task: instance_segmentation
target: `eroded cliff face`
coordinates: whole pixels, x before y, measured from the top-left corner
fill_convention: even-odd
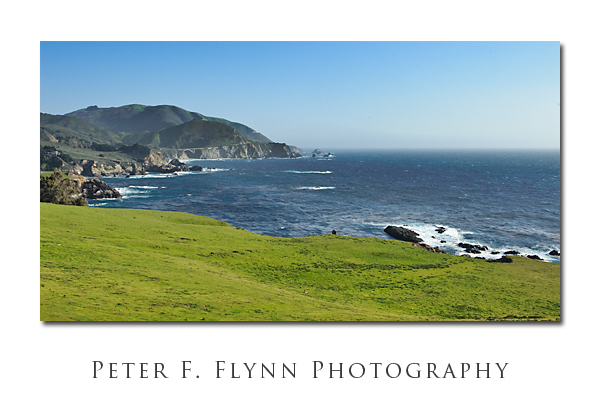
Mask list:
[[[288,157],[291,158],[295,158],[300,156],[299,152],[293,150],[298,148],[292,147],[284,143],[270,143],[266,145],[271,149],[267,157],[275,157],[284,158]]]
[[[122,195],[118,191],[96,177],[91,179],[87,179],[83,176],[70,172],[69,175],[76,188],[80,189],[83,197],[88,200],[93,199],[122,198]]]
[[[125,175],[142,175],[148,172],[172,172],[169,167],[169,162],[174,159],[221,159],[225,158],[234,159],[275,158],[294,158],[300,156],[297,148],[281,143],[271,143],[265,144],[257,142],[249,142],[236,145],[200,148],[170,149],[162,149],[157,152],[147,148],[150,152],[142,154],[137,154],[139,157],[137,162],[102,162],[94,160],[82,160],[73,167],[72,172],[87,177],[101,177]],[[134,151],[126,151],[135,156]]]
[[[87,177],[104,176],[133,175],[140,175],[145,173],[145,168],[151,166],[159,166],[166,165],[170,162],[160,153],[145,147],[148,150],[141,154],[137,154],[137,161],[122,162],[101,162],[93,160],[82,160],[73,166],[73,172]]]
[[[297,157],[300,155],[293,151],[291,147],[285,144],[270,143],[266,144],[255,142],[251,142],[241,144],[226,146],[199,148],[171,149],[161,149],[160,151],[167,159],[221,159],[223,158],[246,159],[272,157],[280,157],[284,158],[291,157]]]
[[[132,162],[128,163],[103,163],[91,160],[82,160],[81,162],[73,167],[73,173],[88,177],[107,176],[130,175],[143,174],[145,173],[144,168],[145,166],[141,163],[136,163]]]

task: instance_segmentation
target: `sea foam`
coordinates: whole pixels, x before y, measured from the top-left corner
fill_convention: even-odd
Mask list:
[[[464,255],[472,257],[478,257],[486,259],[499,259],[508,251],[518,251],[520,256],[536,255],[546,262],[560,262],[560,257],[555,257],[548,254],[554,248],[549,246],[521,247],[517,246],[495,245],[488,242],[471,238],[474,233],[469,231],[451,227],[440,224],[433,224],[414,222],[406,222],[401,224],[365,223],[363,224],[376,227],[383,230],[389,225],[393,225],[407,228],[416,232],[423,241],[423,243],[433,247],[439,247],[441,250],[453,255]],[[479,254],[467,253],[463,248],[458,246],[460,242],[475,245],[487,246],[488,250],[482,250]],[[436,230],[442,226],[445,230],[443,233],[438,233]],[[382,238],[385,238],[385,233],[382,231]]]
[[[306,174],[330,174],[333,172],[331,171],[307,171],[285,170],[287,171],[282,171],[287,173]]]
[[[157,186],[130,185],[132,186],[114,188],[122,195],[123,199],[138,198],[146,198],[150,197],[150,192],[155,189],[160,188]]]
[[[328,190],[335,189],[335,187],[314,186],[313,186],[307,186],[303,187],[299,187],[293,189],[295,190]]]

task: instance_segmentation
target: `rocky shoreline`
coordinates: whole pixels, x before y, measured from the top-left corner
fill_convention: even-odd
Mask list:
[[[89,178],[96,177],[108,177],[140,175],[145,175],[149,173],[168,173],[194,171],[202,171],[206,168],[198,165],[190,166],[181,162],[177,159],[173,159],[169,161],[164,160],[157,163],[134,163],[126,164],[116,163],[111,165],[92,160],[85,160],[67,172],[71,175],[76,175]]]
[[[212,168],[198,165],[190,166],[181,162],[176,158],[167,163],[160,165],[137,166],[127,167],[120,166],[110,171],[105,170],[108,169],[102,165],[98,165],[93,161],[87,162],[79,173],[75,170],[70,170],[67,174],[76,188],[81,192],[81,196],[88,200],[93,199],[115,199],[122,198],[122,195],[115,189],[111,187],[105,182],[99,179],[98,176],[106,177],[117,176],[145,175],[148,173],[169,173],[195,171],[203,171]]]
[[[68,178],[75,190],[80,192],[79,197],[87,200],[100,199],[118,199],[123,197],[119,192],[97,177],[88,178],[69,170]],[[436,253],[447,253],[438,246],[433,247],[425,243],[418,233],[405,227],[389,225],[383,231],[393,238],[402,241],[411,242],[413,247],[421,248]],[[204,168],[198,165],[190,167],[176,159],[172,159],[167,165],[152,165],[145,169],[141,174],[148,172],[163,173],[168,173],[194,171],[203,171],[211,167]],[[495,255],[501,255],[501,258],[491,259],[487,259],[481,256],[472,257],[478,259],[483,259],[489,262],[495,262],[508,263],[512,262],[511,256],[521,256],[536,260],[543,261],[538,255],[526,255],[514,250],[510,250],[502,253],[499,251],[491,251],[490,254]],[[472,256],[468,254],[480,254],[485,251],[489,251],[489,247],[483,245],[473,244],[464,242],[460,242],[456,245],[463,250],[462,256]],[[547,255],[556,257],[560,257],[560,252],[554,249],[547,253]],[[435,231],[442,234],[447,230],[443,227],[438,227]],[[64,204],[80,204],[69,202]],[[40,201],[50,201],[45,198]],[[338,234],[334,229],[333,234]],[[440,240],[443,244],[447,241]],[[80,203],[86,205],[85,201]],[[57,172],[54,176],[61,173]],[[44,194],[41,190],[41,195]]]
[[[175,159],[247,159],[270,158],[297,158],[301,156],[298,148],[282,143],[269,143],[265,144],[256,142],[241,143],[243,144],[213,147],[172,149],[162,148],[160,150],[165,157]]]
[[[55,169],[64,172],[70,172],[87,177],[107,177],[112,176],[143,175],[150,172],[165,173],[189,170],[178,160],[189,159],[247,159],[270,158],[297,158],[301,156],[299,148],[282,143],[262,143],[254,141],[249,141],[244,143],[214,147],[172,149],[174,148],[161,148],[156,150],[141,144],[123,145],[118,148],[104,145],[93,148],[77,144],[76,146],[86,152],[87,158],[76,160],[53,145],[41,147],[41,170]],[[60,139],[48,138],[58,146]],[[181,166],[181,169],[173,168],[173,165]]]
[[[217,153],[213,157],[211,154],[203,155],[208,149],[203,149],[204,151],[199,158],[196,154],[191,154],[189,150],[183,150],[179,153],[171,153],[178,156],[172,159],[165,159],[163,154],[157,154],[151,157],[148,157],[140,162],[110,162],[110,163],[93,160],[82,160],[71,168],[68,172],[87,177],[99,177],[145,175],[148,173],[169,173],[191,171],[201,171],[204,169],[199,165],[189,166],[178,159],[220,159],[224,157],[233,159],[246,158],[295,158],[301,156],[297,153],[292,151],[289,146],[283,144],[280,151],[271,152],[264,156],[229,156]]]
[[[112,165],[86,159],[69,171],[68,175],[75,184],[77,189],[81,191],[81,196],[86,199],[117,199],[122,197],[118,191],[97,178],[99,177],[145,175],[149,173],[170,173],[196,171],[203,171],[211,168],[198,165],[189,166],[176,158],[167,161],[162,153],[147,154],[147,150],[142,152],[146,152],[143,162],[124,164],[117,162]],[[499,258],[486,260],[493,262],[511,262],[510,256],[521,256],[536,260],[544,260],[537,255],[526,255],[514,250],[502,252],[498,251],[489,251],[489,247],[460,241],[456,246],[462,250],[464,256],[478,255],[488,251],[493,255],[503,255]],[[413,246],[437,253],[447,253],[438,246],[433,247],[424,243],[423,239],[414,231],[404,227],[389,225],[384,230],[387,234],[396,239],[413,243]],[[278,144],[281,150],[277,152],[278,157],[293,157],[293,151],[285,144]],[[546,254],[555,257],[560,257],[560,252],[554,249]],[[440,235],[447,231],[444,227],[439,226],[434,230]],[[178,156],[190,157],[184,152]],[[486,259],[481,256],[474,256],[473,258]],[[442,238],[440,243],[447,243]]]
[[[438,247],[432,247],[424,243],[419,234],[414,231],[404,227],[390,225],[383,230],[392,237],[399,240],[413,243],[413,246],[422,248],[432,252],[446,253]],[[522,256],[536,260],[543,260],[537,255],[522,255],[519,251],[510,250],[503,253],[496,251],[489,252],[494,255],[502,254],[502,257],[495,259],[487,259],[488,262],[502,262],[506,263],[513,261],[509,256]],[[467,254],[480,254],[484,251],[488,251],[490,249],[486,246],[461,242],[460,242],[456,245],[464,250],[463,256],[471,256]],[[556,250],[551,250],[547,255],[559,257],[560,253]],[[442,235],[446,230],[444,227],[439,227],[435,230]],[[473,258],[484,259],[484,257],[478,256]]]
[[[69,177],[75,182],[77,188],[81,190],[81,196],[88,200],[95,199],[113,199],[122,198],[122,195],[115,189],[111,187],[105,182],[100,180],[96,177],[88,179],[80,175],[71,174]]]

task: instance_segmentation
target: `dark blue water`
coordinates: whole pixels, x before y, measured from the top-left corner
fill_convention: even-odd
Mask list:
[[[298,237],[316,234],[329,234],[334,230],[343,235],[383,238],[390,238],[382,230],[388,225],[406,225],[419,233],[426,243],[456,255],[464,254],[457,242],[486,245],[491,249],[480,256],[498,258],[492,251],[516,250],[524,254],[535,254],[548,261],[560,261],[547,253],[553,249],[560,250],[560,155],[558,151],[448,151],[334,152],[333,158],[268,159],[250,160],[191,160],[188,165],[198,164],[211,170],[173,175],[153,174],[128,178],[102,178],[110,185],[120,190],[125,199],[96,201],[103,207],[135,208],[186,212],[212,217],[260,234],[287,237]],[[448,230],[441,235],[434,231],[441,225]]]

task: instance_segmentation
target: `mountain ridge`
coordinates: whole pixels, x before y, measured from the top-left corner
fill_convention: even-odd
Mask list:
[[[118,107],[102,108],[91,106],[63,115],[40,114],[40,164],[42,170],[55,169],[89,173],[87,169],[90,165],[97,168],[98,173],[114,174],[143,172],[144,165],[163,165],[170,159],[268,158],[272,157],[293,158],[301,156],[298,148],[281,143],[275,143],[247,126],[224,119],[208,117],[171,105],[148,106],[136,104]]]
[[[98,127],[106,129],[120,135],[154,133],[163,129],[195,120],[218,122],[232,127],[245,137],[251,140],[265,143],[274,142],[246,125],[220,118],[206,116],[199,113],[189,111],[177,106],[169,105],[163,105],[151,106],[139,104],[130,104],[125,106],[101,108],[97,106],[91,106],[70,112],[64,115],[82,119]]]
[[[53,138],[66,143],[75,139],[91,144],[95,142],[100,143],[116,144],[120,143],[120,137],[112,131],[98,127],[80,118],[61,115],[55,115],[44,113],[40,113],[40,135],[44,141],[49,141]]]

